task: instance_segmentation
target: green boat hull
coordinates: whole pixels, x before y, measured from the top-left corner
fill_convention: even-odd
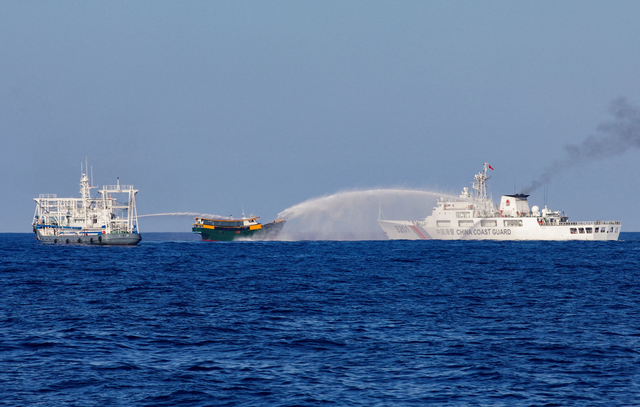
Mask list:
[[[253,240],[257,241],[268,240],[275,240],[277,236],[284,226],[285,221],[279,220],[262,225],[263,228],[251,230],[248,228],[238,228],[230,227],[228,228],[222,227],[209,228],[194,226],[191,231],[201,235],[203,241],[222,241],[245,240]]]
[[[209,229],[193,227],[192,229],[193,233],[201,234],[203,241],[230,241],[238,239],[251,239],[252,237],[259,230],[241,230],[237,231],[233,230]]]

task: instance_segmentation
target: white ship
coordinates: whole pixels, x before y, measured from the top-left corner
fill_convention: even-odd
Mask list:
[[[618,221],[570,222],[563,212],[550,210],[545,206],[542,210],[537,206],[530,207],[525,194],[502,195],[499,207],[495,206],[493,200],[487,196],[486,182],[489,178],[487,174],[487,163],[485,163],[483,171],[475,175],[475,181],[472,185],[476,195],[472,197],[466,186],[458,198],[440,197],[431,215],[422,220],[377,220],[389,239],[424,240],[431,239],[454,240],[618,240],[622,224]]]
[[[106,185],[98,191],[100,196],[91,198],[91,189],[97,188],[90,185],[88,175],[81,170],[80,190],[81,198],[57,198],[57,194],[40,194],[39,198],[35,198],[36,208],[32,224],[37,239],[43,243],[62,244],[128,245],[136,245],[142,240],[138,230],[138,223],[135,196],[138,191],[134,189],[132,185],[121,185],[118,178],[116,185]]]

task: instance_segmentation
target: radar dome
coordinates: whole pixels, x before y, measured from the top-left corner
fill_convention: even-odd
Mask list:
[[[531,209],[531,211],[535,213],[535,212],[539,212],[539,208],[540,209],[537,205],[534,205]]]

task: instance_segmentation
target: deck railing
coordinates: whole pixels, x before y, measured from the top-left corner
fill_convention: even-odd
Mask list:
[[[619,225],[622,223],[619,221],[599,221],[591,222],[585,221],[581,221],[579,222],[559,222],[558,225],[560,226],[587,225]]]
[[[104,185],[101,191],[113,192],[122,191],[130,191],[134,190],[133,185]]]

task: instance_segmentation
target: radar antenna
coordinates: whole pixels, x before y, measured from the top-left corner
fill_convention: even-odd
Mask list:
[[[476,182],[473,183],[473,187],[476,191],[476,197],[480,200],[486,200],[487,198],[486,181],[491,178],[487,176],[487,168],[488,164],[485,162],[483,165],[483,171],[479,173],[474,176]]]
[[[478,211],[478,216],[493,216],[495,212],[492,200],[488,196],[487,192],[486,181],[490,179],[490,178],[487,174],[488,167],[489,168],[493,169],[485,162],[483,166],[483,170],[479,173],[474,176],[476,181],[472,185],[476,192],[476,208]]]

